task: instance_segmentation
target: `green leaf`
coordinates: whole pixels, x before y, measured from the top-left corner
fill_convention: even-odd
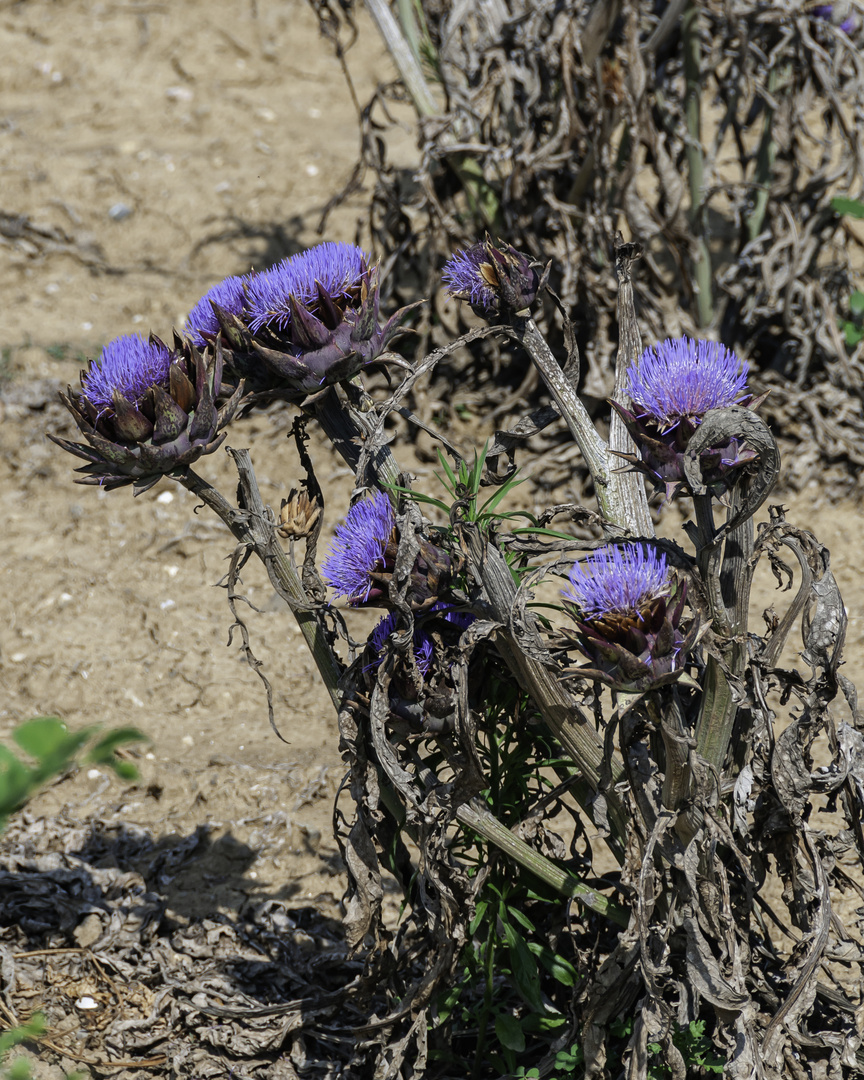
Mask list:
[[[29,1061],[25,1058],[19,1057],[10,1065],[5,1075],[4,1080],[31,1080],[32,1075]]]
[[[535,926],[531,921],[519,908],[513,907],[508,908],[508,915],[519,923],[522,927],[530,932],[535,932],[536,930]]]
[[[436,448],[439,461],[453,489],[455,489],[457,482],[456,476],[451,466],[442,450],[438,447]]]
[[[562,532],[541,527],[534,526],[513,530],[513,535],[522,535],[527,534],[531,535],[546,536],[555,539],[561,539],[569,541],[575,540],[573,536]]]
[[[25,798],[35,781],[34,771],[24,765],[7,747],[0,745],[0,815],[6,816],[18,807]]]
[[[118,748],[130,743],[149,741],[147,736],[138,729],[130,727],[121,727],[123,728],[112,729],[96,742],[88,754],[88,760],[106,762],[108,758]]]
[[[478,927],[485,917],[488,906],[488,901],[482,900],[476,904],[474,917],[472,919],[469,926],[469,933],[472,937],[476,932]]]
[[[853,315],[861,315],[864,311],[864,292],[855,289],[851,294],[849,300],[849,308]]]
[[[5,1032],[0,1036],[0,1061],[11,1048],[21,1043],[44,1035],[46,1028],[45,1015],[36,1012],[26,1023]]]
[[[443,511],[443,513],[449,517],[450,507],[442,501],[434,498],[397,485],[385,485],[388,491],[404,494],[416,502],[434,506]]]
[[[554,952],[546,946],[534,943],[529,943],[529,947],[534,955],[538,958],[541,964],[557,982],[568,987],[574,987],[579,977],[577,971],[571,963],[564,958]]]
[[[115,759],[106,763],[115,773],[120,779],[132,782],[138,780],[140,776],[139,770],[130,762]]]
[[[841,329],[844,331],[845,343],[849,348],[855,348],[864,336],[864,328],[859,327],[854,323],[849,321],[841,322]]]
[[[842,197],[836,197],[831,200],[832,209],[839,214],[859,219],[864,218],[864,203],[858,200]]]
[[[499,503],[514,489],[526,481],[527,477],[516,479],[515,475],[499,487],[495,493],[482,505],[481,511],[491,514]]]
[[[495,1020],[495,1030],[500,1043],[508,1049],[518,1052],[525,1051],[525,1037],[519,1020],[510,1014],[499,1014]]]
[[[509,948],[513,977],[516,988],[525,1001],[536,1012],[543,1013],[547,1011],[541,997],[538,965],[527,943],[512,926],[503,922],[505,939]]]
[[[13,740],[28,754],[42,762],[52,759],[56,760],[68,758],[81,746],[92,733],[92,728],[71,735],[65,724],[56,717],[37,717],[20,725],[13,732]]]

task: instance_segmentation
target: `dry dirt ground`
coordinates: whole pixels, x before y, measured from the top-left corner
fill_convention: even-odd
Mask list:
[[[66,852],[66,866],[95,865],[138,874],[164,899],[165,919],[181,934],[207,917],[230,921],[251,904],[286,913],[282,928],[306,949],[301,917],[312,908],[337,919],[344,882],[331,830],[332,803],[341,777],[334,713],[295,626],[257,567],[243,574],[246,594],[262,613],[248,613],[253,646],[273,684],[281,743],[268,726],[263,688],[227,632],[231,620],[219,582],[233,545],[227,530],[205,513],[193,514],[194,498],[168,480],[135,501],[127,489],[111,493],[72,485],[73,461],[45,439],[45,430],[72,434],[55,392],[76,379],[82,361],[119,333],[169,333],[208,287],[226,275],[265,266],[313,241],[321,207],[349,176],[357,148],[356,117],[340,68],[308,8],[297,0],[187,0],[183,3],[0,3],[0,289],[0,391],[0,503],[3,525],[0,553],[0,739],[31,715],[58,714],[72,727],[136,725],[152,740],[137,757],[142,779],[130,785],[94,768],[67,777],[34,800],[6,835],[6,851]],[[814,528],[833,553],[833,566],[849,607],[848,674],[864,683],[864,591],[859,570],[864,516],[858,504],[829,505],[816,487],[787,501],[792,519]],[[296,458],[284,437],[290,414],[279,410],[239,422],[229,442],[251,448],[265,498],[276,506],[296,477]],[[360,42],[347,59],[362,99],[391,69],[369,26],[361,22]],[[351,485],[346,469],[318,442],[317,461],[333,527]],[[352,240],[364,205],[362,192],[331,216],[328,238]],[[71,1024],[63,1065],[81,1067],[98,1043]],[[200,471],[230,493],[234,487],[226,454],[221,452],[201,462]],[[91,945],[100,931],[73,921],[68,944]],[[163,1066],[170,1075],[230,1075],[184,1064],[178,1059]],[[55,1055],[43,1051],[44,1077],[63,1076]],[[761,582],[758,603],[774,600],[769,577]],[[531,504],[530,484],[519,497]]]

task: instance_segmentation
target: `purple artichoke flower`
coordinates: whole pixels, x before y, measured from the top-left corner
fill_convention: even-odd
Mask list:
[[[336,528],[334,541],[321,569],[325,581],[335,589],[337,597],[345,596],[353,607],[362,604],[385,606],[389,603],[389,586],[395,566],[399,539],[392,506],[387,496],[379,492],[369,498],[358,501],[351,507],[344,522]],[[451,573],[451,557],[424,537],[418,536],[420,551],[412,571],[407,597],[415,611],[425,611],[432,607],[449,582]]]
[[[501,315],[525,311],[533,303],[542,284],[541,278],[533,267],[530,257],[503,243],[496,248],[488,237],[484,242],[456,252],[447,262],[442,272],[442,281],[452,296],[469,302],[478,317],[488,319]]]
[[[836,4],[818,5],[811,10],[810,16],[831,22],[848,35],[857,29],[859,23],[855,14],[850,12],[848,3],[840,3]]]
[[[575,644],[591,663],[577,671],[580,676],[595,679],[618,689],[643,692],[675,681],[683,674],[682,660],[696,639],[698,621],[694,618],[685,637],[680,625],[686,596],[686,584],[673,581],[664,556],[648,545],[630,544],[600,548],[582,562],[574,564],[569,574],[571,590],[561,592],[567,608],[576,622]]]
[[[78,483],[101,485],[108,489],[134,483],[136,495],[149,489],[165,474],[190,465],[202,455],[214,452],[226,437],[222,431],[236,411],[242,392],[242,385],[220,411],[214,405],[221,388],[222,356],[218,342],[214,355],[205,362],[198,350],[177,340],[173,350],[153,335],[149,340],[127,335],[111,342],[81,376],[81,391],[68,390],[61,398],[71,413],[88,444],[78,444],[50,435],[56,444],[89,463],[76,471],[86,474]]]
[[[368,601],[375,585],[372,574],[385,568],[385,553],[391,544],[394,531],[394,511],[389,498],[384,493],[378,492],[368,498],[355,502],[349,510],[344,523],[337,526],[329,555],[322,564],[322,573],[326,582],[334,588],[337,597],[345,596],[353,605]],[[377,595],[381,589],[375,589]]]
[[[234,351],[227,362],[261,391],[302,395],[315,394],[328,385],[354,377],[362,368],[375,363],[405,363],[385,352],[401,331],[401,324],[415,304],[400,309],[384,325],[380,325],[378,269],[360,248],[343,243],[324,243],[286,259],[267,271],[246,278],[245,335],[231,345]]]
[[[452,729],[456,699],[450,675],[450,665],[442,657],[446,651],[444,647],[457,641],[460,633],[474,620],[474,615],[453,611],[446,603],[436,602],[422,619],[415,621],[412,645],[416,664],[422,681],[418,683],[415,675],[408,670],[407,665],[397,663],[393,671],[388,690],[392,715],[428,732],[438,733]],[[367,674],[378,669],[388,639],[397,629],[397,616],[391,613],[377,623],[367,640],[372,659],[363,669]]]
[[[228,317],[240,318],[244,312],[246,299],[244,286],[247,278],[232,275],[214,286],[199,300],[187,317],[185,329],[187,335],[197,348],[204,349],[220,332],[222,323]],[[217,309],[221,309],[222,320],[217,313]]]
[[[397,616],[393,612],[379,620],[369,636],[368,643],[374,658],[365,670],[375,669],[380,663],[386,642],[397,627]],[[434,644],[431,637],[419,626],[415,626],[413,641],[414,654],[418,669],[424,678],[428,675],[434,656]]]
[[[682,338],[665,340],[654,349],[649,348],[629,367],[623,391],[631,400],[629,408],[613,399],[612,403],[641,452],[641,458],[630,454],[619,455],[648,476],[670,499],[687,487],[683,459],[689,442],[708,410],[737,405],[755,408],[762,399],[754,400],[747,387],[748,366],[723,345],[710,341]],[[713,495],[722,495],[734,482],[737,471],[753,462],[757,452],[743,446],[741,438],[733,437],[724,444],[707,448],[699,456],[704,485]]]

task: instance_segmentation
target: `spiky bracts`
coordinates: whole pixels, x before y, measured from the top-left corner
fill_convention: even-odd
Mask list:
[[[655,688],[677,680],[682,674],[682,660],[694,641],[698,627],[694,618],[686,636],[680,628],[686,595],[686,586],[673,580],[664,555],[651,545],[629,544],[600,548],[583,561],[574,564],[569,574],[571,589],[562,591],[566,607],[576,623],[575,643],[590,662],[588,667],[579,669],[579,675],[601,681],[615,688],[636,691]]]
[[[337,597],[346,597],[351,605],[389,606],[390,584],[395,569],[399,543],[399,535],[392,506],[387,496],[379,492],[354,504],[349,510],[344,523],[337,526],[328,556],[322,564],[322,577],[334,589]],[[415,611],[428,611],[448,587],[451,575],[451,561],[448,554],[423,536],[417,536],[419,553],[411,570],[406,597]]]
[[[402,331],[402,324],[413,305],[402,308],[382,325],[379,316],[379,292],[378,269],[358,246],[339,243],[324,243],[288,258],[263,273],[249,275],[245,280],[245,309],[240,317],[219,319],[232,351],[226,361],[237,374],[246,378],[255,391],[290,397],[313,395],[330,385],[350,378],[366,367],[378,363],[405,363],[386,351]]]
[[[174,350],[152,335],[148,341],[137,337],[120,337],[105,347],[100,358],[81,374],[82,390],[60,395],[87,441],[85,445],[50,436],[58,445],[89,463],[77,470],[86,475],[76,482],[104,486],[106,490],[134,483],[136,495],[152,487],[163,475],[187,467],[203,455],[215,451],[226,437],[222,430],[234,415],[243,391],[241,385],[221,411],[215,406],[222,379],[222,354],[219,345],[206,359],[192,346],[177,341]]]
[[[486,241],[456,252],[447,262],[442,272],[442,282],[453,297],[469,302],[479,317],[488,319],[525,310],[533,303],[541,284],[541,278],[533,267],[530,257],[503,243],[496,247],[487,236]]]
[[[687,488],[683,460],[690,440],[708,411],[734,405],[757,406],[747,388],[747,365],[720,343],[685,338],[665,340],[654,348],[649,348],[629,367],[622,390],[631,402],[626,406],[617,400],[612,403],[641,452],[641,457],[625,454],[619,455],[649,477],[657,488],[671,498]],[[703,482],[712,494],[721,495],[733,484],[740,469],[751,464],[757,455],[738,438],[731,438],[721,445],[709,447],[701,452],[699,459]]]

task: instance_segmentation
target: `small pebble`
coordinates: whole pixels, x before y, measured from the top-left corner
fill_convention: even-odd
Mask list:
[[[121,201],[111,206],[108,212],[109,217],[115,221],[122,221],[129,217],[133,212],[132,208]]]

